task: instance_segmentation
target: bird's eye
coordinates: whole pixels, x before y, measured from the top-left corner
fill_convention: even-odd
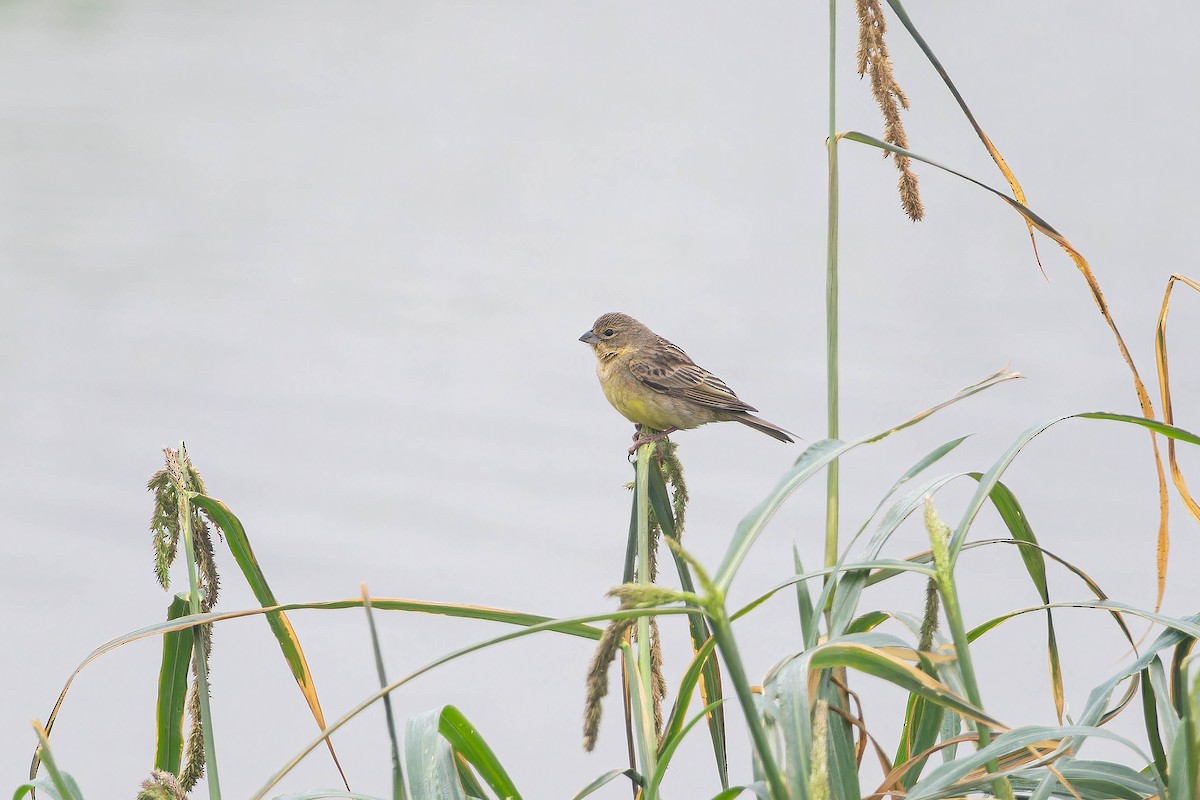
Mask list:
[[[606,337],[612,337],[614,334],[614,330],[610,328],[603,330],[602,335]]]

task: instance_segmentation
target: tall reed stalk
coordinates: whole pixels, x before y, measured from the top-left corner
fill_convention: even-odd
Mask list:
[[[838,253],[839,209],[838,184],[838,140],[836,126],[836,42],[837,0],[829,0],[828,128],[827,233],[826,312],[827,352],[827,437],[835,440],[839,435],[839,384]],[[839,477],[839,461],[835,459],[828,465],[824,566],[831,567],[838,562]]]

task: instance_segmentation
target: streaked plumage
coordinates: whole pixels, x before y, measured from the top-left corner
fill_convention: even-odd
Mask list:
[[[663,433],[691,429],[710,422],[737,421],[785,442],[795,441],[789,432],[750,413],[758,410],[739,399],[730,387],[717,376],[694,363],[681,348],[661,337],[633,318],[621,313],[609,313],[600,317],[580,339],[591,346],[597,358],[597,375],[607,399],[625,417],[636,424]]]

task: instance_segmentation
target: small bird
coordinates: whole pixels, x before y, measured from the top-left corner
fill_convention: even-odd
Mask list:
[[[596,357],[599,382],[609,402],[636,426],[631,453],[644,443],[661,440],[674,431],[692,429],[711,422],[737,421],[781,441],[791,443],[793,434],[750,413],[758,410],[743,402],[721,379],[696,364],[682,349],[656,334],[640,322],[622,313],[610,313],[602,315],[579,340],[591,346]],[[642,427],[656,432],[642,437]]]

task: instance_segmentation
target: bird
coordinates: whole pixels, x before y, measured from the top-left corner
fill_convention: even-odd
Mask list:
[[[601,316],[578,340],[591,346],[597,361],[597,376],[606,397],[612,406],[635,425],[633,452],[644,443],[663,440],[672,432],[692,429],[711,422],[736,421],[786,443],[793,443],[795,434],[752,414],[758,410],[742,401],[723,380],[695,363],[681,348],[658,335],[642,323],[624,313],[608,313]],[[643,428],[654,432],[643,435]]]

